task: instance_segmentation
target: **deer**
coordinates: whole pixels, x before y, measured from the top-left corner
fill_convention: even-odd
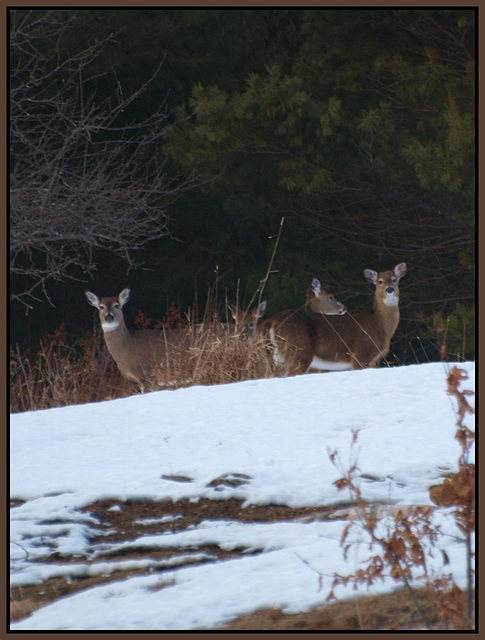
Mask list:
[[[321,286],[320,281],[314,277],[311,283],[307,290],[304,310],[324,314],[334,315],[345,313],[347,309],[342,303],[338,301],[330,290]],[[237,328],[243,326],[242,333],[250,343],[258,330],[257,321],[264,315],[267,305],[266,301],[264,301],[250,313],[239,311],[238,307],[231,304],[227,304]],[[286,311],[289,314],[298,311],[298,309]],[[260,326],[262,329],[265,323]]]
[[[328,315],[316,313],[310,309],[277,312],[271,319],[265,321],[262,328],[269,337],[274,349],[273,358],[276,363],[284,366],[288,375],[303,374],[315,369],[326,371],[339,371],[372,367],[377,367],[389,352],[390,342],[397,328],[400,316],[399,307],[399,281],[407,272],[406,263],[400,263],[391,270],[378,273],[369,269],[364,269],[363,274],[365,279],[375,285],[373,308],[369,311],[352,314]]]
[[[347,308],[340,302],[335,297],[331,291],[327,288],[322,286],[320,282],[317,278],[313,278],[311,283],[307,290],[305,302],[304,306],[297,309],[292,309],[279,312],[278,317],[281,322],[304,310],[311,313],[326,315],[338,315],[347,313]],[[259,346],[263,347],[265,351],[269,352],[273,351],[273,356],[277,355],[276,350],[273,350],[269,333],[272,321],[266,320],[257,328],[255,324],[250,339],[252,343],[254,336]],[[277,358],[273,360],[278,364]]]
[[[251,311],[240,311],[236,304],[227,303],[228,308],[235,323],[236,331],[250,342],[251,342],[256,331],[258,321],[265,313],[267,305],[267,301],[262,301],[256,308]]]
[[[173,360],[176,356],[187,352],[194,340],[195,335],[199,335],[203,332],[215,329],[209,325],[191,325],[176,329],[151,330],[147,329],[130,331],[125,323],[123,309],[130,296],[130,288],[124,288],[117,297],[104,297],[100,299],[93,293],[89,291],[84,292],[89,304],[97,308],[106,346],[121,374],[125,379],[137,385],[144,394],[146,383],[152,384],[156,378],[160,376],[164,364]],[[234,307],[233,316],[236,322],[238,332],[243,333],[249,331],[249,326],[260,311],[242,312]]]
[[[304,310],[325,315],[338,315],[346,313],[347,309],[342,303],[338,301],[330,290],[325,287],[322,287],[320,282],[315,276],[307,290]]]
[[[288,318],[303,311],[326,315],[339,315],[347,313],[347,307],[337,300],[331,291],[325,287],[322,287],[320,281],[314,277],[311,283],[307,290],[306,295],[305,303],[303,307],[278,312],[277,317],[282,322],[284,318]],[[268,335],[268,330],[271,324],[271,320],[267,320],[259,326],[261,336],[267,339]]]

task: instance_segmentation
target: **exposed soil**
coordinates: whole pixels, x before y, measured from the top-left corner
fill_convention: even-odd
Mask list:
[[[297,614],[286,614],[277,609],[260,611],[237,619],[221,628],[228,631],[243,630],[285,630],[300,631],[304,630],[339,631],[384,630],[423,629],[423,622],[409,594],[402,590],[395,593],[381,596],[360,597],[348,602],[336,603]],[[419,607],[432,619],[435,615],[435,597],[428,596],[424,591],[419,591],[418,596]]]
[[[244,522],[267,522],[322,519],[335,516],[336,508],[310,508],[294,509],[284,506],[250,506],[242,509],[242,502],[236,499],[222,500],[201,499],[196,502],[186,501],[130,501],[105,500],[89,505],[83,510],[95,516],[99,520],[91,543],[116,543],[133,540],[144,535],[181,531],[210,519],[220,519]],[[384,596],[360,597],[350,602],[332,604],[300,614],[289,615],[273,609],[259,612],[231,621],[223,630],[346,630],[419,629],[424,624],[408,592],[402,591]],[[104,575],[79,577],[75,576],[49,579],[42,584],[13,588],[10,593],[10,613],[12,621],[23,618],[45,604],[80,590],[111,581],[147,573],[147,568],[116,570]],[[180,567],[196,562],[210,562],[239,555],[245,549],[223,550],[216,545],[205,546],[164,549],[157,548],[133,547],[98,554],[95,560],[75,558],[52,554],[38,561],[71,564],[88,564],[102,560],[139,559],[161,560],[181,555]],[[421,591],[418,596],[420,606],[432,621],[436,622],[436,597]],[[243,482],[244,478],[220,478],[218,482]],[[161,581],[159,588],[169,586]],[[157,519],[152,523],[145,523],[149,519]],[[260,553],[257,549],[250,553]]]

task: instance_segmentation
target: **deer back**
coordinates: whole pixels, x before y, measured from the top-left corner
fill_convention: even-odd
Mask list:
[[[390,341],[396,330],[399,320],[399,280],[406,272],[406,266],[403,262],[395,267],[394,271],[387,271],[379,274],[370,270],[364,270],[364,277],[376,286],[373,307],[371,311],[336,316],[324,315],[306,310],[302,311],[293,310],[278,313],[269,320],[265,328],[275,348],[275,359],[283,362],[290,374],[306,372],[310,367],[325,370],[340,370],[372,366],[376,366],[389,351]]]

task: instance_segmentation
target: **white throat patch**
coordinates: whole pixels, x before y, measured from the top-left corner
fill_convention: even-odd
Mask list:
[[[398,306],[399,302],[399,298],[393,294],[391,294],[386,296],[383,300],[384,304],[388,306]]]
[[[104,332],[109,332],[115,330],[120,326],[119,323],[102,323],[102,325],[101,325]]]

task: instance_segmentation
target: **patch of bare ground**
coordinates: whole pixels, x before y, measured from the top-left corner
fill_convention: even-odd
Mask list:
[[[26,617],[38,608],[58,599],[97,585],[138,575],[145,575],[157,570],[161,571],[160,589],[168,585],[163,578],[164,562],[170,559],[172,566],[186,566],[193,563],[213,562],[247,553],[245,549],[224,550],[215,545],[178,548],[151,548],[130,546],[120,549],[110,549],[110,545],[131,541],[144,536],[182,531],[197,525],[203,521],[220,519],[254,523],[300,520],[306,521],[337,516],[336,507],[303,508],[299,509],[275,505],[261,506],[253,505],[243,508],[240,499],[199,499],[198,501],[108,500],[99,501],[83,508],[98,519],[91,542],[96,549],[95,557],[81,558],[52,554],[36,561],[66,566],[65,576],[52,578],[41,584],[12,588],[10,594],[10,616],[12,621]],[[385,596],[357,599],[351,602],[331,604],[308,612],[292,615],[285,614],[278,610],[261,611],[230,622],[223,630],[342,630],[365,629],[369,630],[419,627],[420,621],[406,591]],[[432,599],[423,591],[419,596],[431,620],[433,606]],[[95,576],[92,571],[99,562],[113,564]],[[147,566],[136,566],[126,569],[126,561],[139,562],[147,559]],[[92,570],[83,575],[78,575],[79,564],[85,565]],[[69,573],[69,566],[73,566],[72,576]],[[105,542],[109,546],[103,551]],[[261,552],[253,549],[251,553]]]
[[[407,590],[379,596],[362,596],[346,602],[338,602],[297,614],[286,614],[278,609],[263,610],[234,620],[217,630],[223,631],[248,630],[283,630],[292,631],[313,630],[330,631],[391,630],[418,629],[422,628],[422,620]],[[416,593],[419,605],[425,612],[433,624],[437,624],[436,596],[421,590]]]
[[[87,506],[82,510],[96,516],[97,522],[91,543],[114,544],[132,541],[143,536],[178,532],[197,525],[204,520],[224,519],[245,522],[272,522],[305,518],[313,519],[331,512],[330,508],[293,509],[285,506],[272,505],[264,506],[253,505],[243,508],[241,500],[231,499],[212,500],[200,499],[196,501],[104,500]],[[205,545],[197,547],[173,548],[151,548],[131,546],[120,549],[97,550],[96,557],[88,558],[71,557],[55,553],[37,560],[41,563],[54,563],[66,566],[66,576],[52,578],[39,585],[29,585],[10,589],[10,616],[12,621],[20,619],[30,614],[38,608],[67,595],[101,584],[148,573],[151,568],[141,567],[128,570],[114,566],[110,571],[97,575],[69,575],[69,566],[83,564],[91,567],[98,562],[111,562],[133,560],[149,560],[153,571],[153,563],[176,558],[176,566],[186,566],[194,562],[211,562],[236,556],[243,552],[248,553],[245,549],[224,550],[215,545]],[[244,482],[245,478],[236,476],[228,478],[216,478],[210,486],[233,486]],[[13,500],[10,507],[21,505],[22,501]],[[250,553],[259,553],[256,549]]]
[[[242,501],[235,499],[200,499],[193,502],[188,500],[172,501],[143,501],[131,500],[125,501],[107,500],[97,502],[82,509],[99,519],[98,528],[105,528],[108,532],[101,534],[103,541],[120,541],[154,533],[177,532],[199,524],[204,520],[236,520],[240,522],[273,522],[306,518],[316,518],[333,512],[336,508],[326,507],[317,507],[294,509],[286,506],[274,505],[261,506],[257,505],[242,506]],[[113,533],[107,533],[114,529]]]

